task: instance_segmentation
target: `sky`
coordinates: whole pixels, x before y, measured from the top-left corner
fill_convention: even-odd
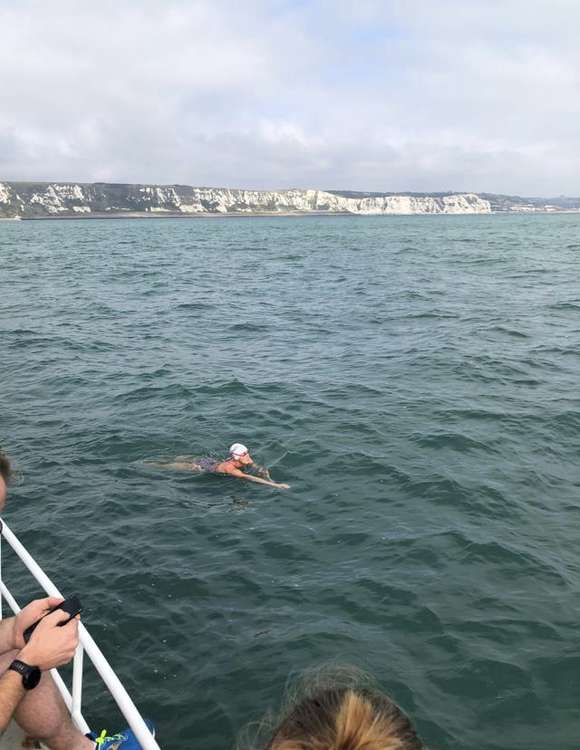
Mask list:
[[[310,188],[379,191],[484,191],[533,196],[580,195],[580,2],[576,0],[339,0],[103,0],[97,3],[75,0],[0,0],[0,180],[156,183],[258,189]]]

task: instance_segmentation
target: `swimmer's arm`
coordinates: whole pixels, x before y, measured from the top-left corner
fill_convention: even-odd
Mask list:
[[[226,473],[239,478],[254,482],[270,486],[281,489],[288,489],[289,485],[281,483],[277,483],[255,476],[247,474],[237,469],[233,469]]]

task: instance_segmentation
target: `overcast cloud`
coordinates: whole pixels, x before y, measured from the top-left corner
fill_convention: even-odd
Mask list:
[[[395,0],[233,0],[79,1],[0,0],[0,179],[177,183],[266,189],[306,187],[396,191],[472,190],[539,195],[580,195],[580,3],[575,0],[418,0],[412,3]]]

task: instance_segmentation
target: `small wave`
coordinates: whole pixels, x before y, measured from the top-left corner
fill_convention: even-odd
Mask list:
[[[557,346],[540,346],[533,351],[545,355],[552,355],[571,356],[576,357],[580,356],[580,352],[577,348],[573,347]]]
[[[4,330],[1,332],[3,336],[19,337],[22,336],[37,336],[39,332],[30,329],[16,328],[11,330]]]
[[[468,658],[463,665],[456,665],[452,668],[437,668],[430,670],[429,676],[438,689],[447,692],[451,692],[457,695],[465,695],[466,688],[469,686],[468,694],[470,699],[479,701],[488,702],[492,694],[495,702],[501,702],[504,711],[516,697],[521,694],[527,704],[534,696],[532,678],[528,671],[516,664],[500,659],[476,659]]]
[[[427,433],[414,433],[410,436],[410,440],[420,447],[439,450],[450,448],[453,450],[464,453],[479,451],[487,452],[491,453],[496,451],[488,443],[472,438],[464,434],[449,432],[425,434]]]
[[[529,335],[521,331],[501,325],[495,325],[487,330],[496,332],[503,333],[509,336],[516,338],[529,339],[530,337]]]
[[[188,303],[182,303],[177,305],[177,309],[186,310],[198,311],[203,311],[211,309],[215,309],[217,307],[215,304],[202,302],[192,302]]]
[[[367,577],[357,578],[356,585],[367,590],[372,596],[377,603],[386,602],[395,605],[413,605],[417,600],[416,594],[406,588],[399,587],[379,580]]]
[[[151,371],[142,373],[139,378],[144,381],[149,381],[164,377],[172,373],[173,369],[168,363],[165,363]]]
[[[548,306],[548,309],[560,311],[560,310],[567,311],[572,311],[576,312],[580,311],[580,302],[574,301],[569,301],[565,302],[555,303]]]
[[[517,272],[506,274],[506,278],[511,279],[528,279],[535,276],[542,276],[553,273],[550,269],[542,268],[526,268],[525,270]]]
[[[142,386],[117,395],[112,399],[116,403],[121,402],[125,403],[169,398],[172,399],[191,396],[191,390],[180,384],[172,384],[167,386],[162,387]]]
[[[400,294],[402,299],[411,301],[418,300],[422,301],[429,300],[431,295],[424,292],[420,292],[415,290],[406,290]]]
[[[448,409],[441,413],[441,418],[448,420],[457,420],[488,421],[492,422],[499,421],[503,421],[509,418],[508,414],[502,410],[485,409],[481,408],[454,408]]]
[[[193,394],[206,394],[214,396],[238,396],[251,393],[252,388],[236,378],[215,385],[205,384],[198,386],[193,389]]]
[[[361,547],[374,540],[374,536],[371,534],[363,532],[340,532],[328,538],[327,543],[334,545],[344,545],[350,547],[348,548]]]
[[[419,481],[412,484],[410,489],[414,496],[424,498],[435,504],[455,506],[459,504],[469,504],[470,496],[470,489],[455,479],[447,477],[436,476],[431,479]]]
[[[496,541],[478,542],[472,541],[465,550],[463,556],[464,562],[483,562],[496,565],[504,577],[511,578],[516,571],[527,577],[533,575],[538,582],[542,579],[549,581],[550,585],[568,586],[568,581],[556,567],[549,563],[546,558],[542,558],[524,550],[514,548],[505,542],[501,543]]]
[[[452,313],[438,312],[432,311],[434,312],[419,312],[407,314],[403,316],[402,315],[402,319],[439,319],[443,320],[450,319],[457,319],[461,317],[460,315]]]
[[[238,323],[229,326],[228,330],[241,333],[248,332],[265,332],[270,330],[270,326],[262,324],[246,323]]]
[[[548,418],[546,421],[547,426],[553,430],[554,434],[560,438],[564,437],[577,439],[580,434],[580,412],[573,410],[567,410]]]

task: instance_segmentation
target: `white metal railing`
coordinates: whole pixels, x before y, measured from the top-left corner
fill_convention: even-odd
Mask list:
[[[72,695],[57,670],[53,669],[51,673],[75,724],[84,733],[91,731],[82,714],[83,656],[85,652],[108,689],[138,740],[143,750],[160,750],[159,745],[151,734],[129,695],[97,645],[83,624],[79,623],[79,644],[73,662]],[[0,620],[2,616],[2,598],[5,598],[10,607],[15,614],[20,611],[20,607],[2,580],[1,560],[1,541],[3,537],[47,594],[51,596],[64,598],[60,592],[1,518],[0,521]]]

